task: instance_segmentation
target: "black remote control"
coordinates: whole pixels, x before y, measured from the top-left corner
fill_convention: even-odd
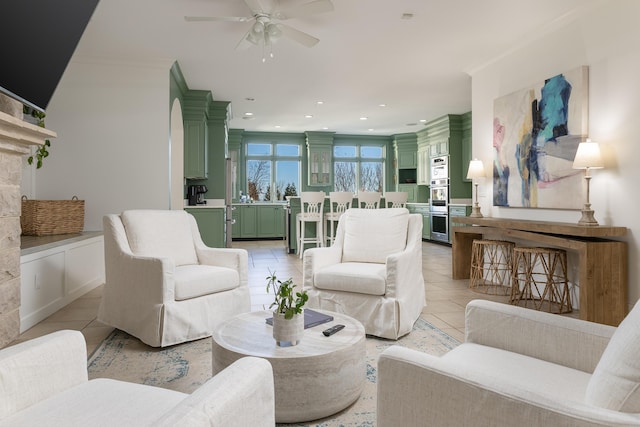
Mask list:
[[[336,325],[331,327],[323,331],[323,334],[328,337],[336,333],[341,330],[346,326],[342,324],[338,324]]]

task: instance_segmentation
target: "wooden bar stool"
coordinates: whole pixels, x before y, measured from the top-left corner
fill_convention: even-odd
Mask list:
[[[572,312],[572,307],[567,277],[567,262],[566,251],[561,249],[537,247],[515,247],[513,253],[513,271],[510,303],[512,304],[558,314]]]
[[[325,213],[325,240],[330,247],[335,239],[335,228],[340,218],[346,210],[350,209],[353,199],[353,192],[329,192],[329,212]]]
[[[475,291],[493,295],[511,295],[512,265],[513,250],[515,246],[514,242],[495,240],[474,240],[472,246],[472,253],[470,275],[469,288]]]
[[[323,225],[324,219],[323,213],[325,193],[321,191],[319,192],[301,192],[300,198],[301,200],[301,212],[296,215],[297,246],[299,257],[303,257],[304,248],[306,243],[311,243],[316,244],[316,247],[324,247],[324,241]],[[314,237],[305,237],[306,223],[314,223],[316,228]]]

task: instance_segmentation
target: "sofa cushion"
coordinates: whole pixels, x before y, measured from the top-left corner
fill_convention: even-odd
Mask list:
[[[160,258],[164,257],[173,259],[176,266],[188,264],[197,264],[198,260],[194,244],[187,212],[179,210],[130,210],[122,213],[121,218],[126,231],[128,241],[132,251],[136,255]]]
[[[183,265],[176,268],[174,273],[175,283],[175,300],[184,300],[233,289],[239,286],[240,281],[238,272],[234,269],[223,267],[204,265]]]
[[[387,209],[351,209],[343,216],[345,229],[343,248],[343,262],[385,263],[387,256],[404,250],[406,246],[409,214],[408,210],[403,208],[389,208]]]
[[[314,275],[314,286],[319,289],[357,293],[380,296],[385,294],[386,288],[386,269],[384,264],[358,263],[349,262],[332,265],[321,269]]]
[[[182,393],[162,388],[107,379],[95,379],[67,390],[31,406],[2,421],[8,425],[29,426],[134,426],[151,425],[166,412],[176,406],[189,395]]]
[[[594,371],[585,396],[586,403],[604,408],[623,412],[636,413],[640,412],[640,357],[637,356],[640,352],[640,302],[638,302],[618,327],[616,331],[611,338],[599,362]]]

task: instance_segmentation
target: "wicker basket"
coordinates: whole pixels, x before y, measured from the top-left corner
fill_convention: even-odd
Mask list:
[[[23,195],[22,200],[21,226],[23,235],[36,236],[53,235],[77,233],[81,232],[84,227],[84,200],[80,200],[75,196],[70,200],[29,200]]]

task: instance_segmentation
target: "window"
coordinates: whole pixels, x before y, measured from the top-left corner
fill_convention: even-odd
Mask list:
[[[384,158],[385,151],[383,146],[355,145],[336,145],[334,148],[334,185],[335,191],[350,191],[356,193],[359,191],[371,191],[382,192],[384,187]]]
[[[268,201],[283,200],[285,195],[296,195],[300,186],[301,154],[300,144],[262,143],[247,143],[246,148],[247,193],[251,199],[258,201]]]

